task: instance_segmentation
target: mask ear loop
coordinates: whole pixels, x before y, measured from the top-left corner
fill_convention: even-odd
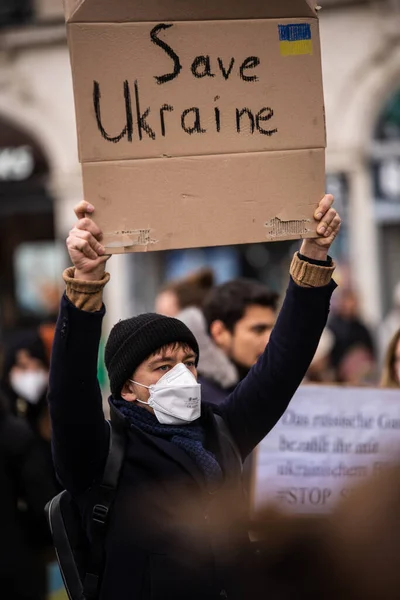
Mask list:
[[[143,387],[147,389],[150,389],[150,387],[143,384],[141,384],[133,380],[129,379],[128,381],[129,381],[135,384],[136,385]],[[149,402],[142,401],[137,398],[135,401],[148,406],[152,406],[149,403]]]
[[[138,399],[135,400],[135,401],[144,405],[152,407],[151,406],[149,403],[149,402],[142,401]]]
[[[170,413],[165,412],[158,404],[153,401],[151,402],[151,400],[147,401],[147,402],[136,399],[136,402],[140,403],[144,405],[149,406],[152,408],[154,407],[154,403],[156,405],[158,410],[164,414],[168,415]],[[145,388],[150,389],[150,386],[147,386],[134,381],[135,380],[128,380],[131,382],[135,384]]]
[[[129,381],[135,384],[136,385],[138,385],[147,389],[150,389],[150,386],[147,386],[143,384],[141,384],[133,380],[129,379],[128,381]]]

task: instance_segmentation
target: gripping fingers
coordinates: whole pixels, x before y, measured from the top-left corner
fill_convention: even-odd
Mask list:
[[[331,236],[333,241],[334,238],[335,239],[339,232],[341,227],[341,222],[339,222],[335,229],[333,229]]]
[[[91,221],[93,227],[91,228],[97,235],[93,234],[89,229],[81,229],[77,227],[75,229],[75,235],[87,241],[90,245],[93,250],[100,256],[105,253],[105,249],[98,241],[102,236],[100,229]]]
[[[95,238],[99,241],[103,238],[101,229],[97,225],[91,218],[86,217],[81,219],[76,223],[75,228],[80,230],[87,231]]]
[[[92,213],[94,210],[94,206],[86,201],[82,200],[74,207],[74,210],[75,214],[78,219],[82,219],[84,218],[86,213]]]
[[[329,226],[330,231],[329,235],[333,236],[333,240],[336,237],[340,229],[341,225],[341,219],[340,217],[337,213],[333,220],[330,227]],[[325,236],[327,235],[326,233]]]
[[[338,216],[335,209],[331,208],[326,214],[317,229],[317,233],[326,237],[329,237],[330,233],[331,233],[334,226],[334,219]]]
[[[324,245],[330,246],[330,245],[334,240],[338,234],[340,230],[341,224],[341,220],[339,216],[332,221],[332,222],[325,233],[320,240],[321,244]]]
[[[83,239],[75,238],[75,240],[71,246],[71,249],[79,250],[84,256],[90,259],[95,260],[99,257],[98,256],[96,252],[92,249],[90,245],[87,241]]]
[[[105,251],[103,247],[89,231],[74,228],[71,232],[67,242],[70,249],[75,249],[81,251],[86,257],[94,260],[103,255]]]
[[[324,217],[331,207],[334,201],[334,197],[330,194],[328,194],[324,196],[324,197],[320,202],[316,211],[314,215],[314,216],[316,220],[320,220]]]

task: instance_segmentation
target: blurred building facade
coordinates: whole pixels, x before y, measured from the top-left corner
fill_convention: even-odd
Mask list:
[[[392,291],[400,276],[400,96],[400,0],[321,0],[322,9],[320,15],[328,142],[327,155],[327,188],[334,193],[345,220],[344,230],[334,250],[340,264],[339,277],[343,281],[350,277],[360,295],[363,315],[369,323],[376,324],[389,308]],[[41,261],[58,276],[56,262],[66,260],[61,250],[51,253],[52,240],[64,240],[73,222],[72,207],[82,196],[80,169],[77,157],[72,85],[61,0],[2,0],[0,8],[0,225],[0,275],[3,284],[0,294],[0,322],[3,327],[13,327],[29,308],[33,292],[24,288],[24,279],[30,271],[39,277]],[[169,253],[151,253],[113,258],[109,263],[115,285],[107,291],[109,324],[134,312],[151,309],[155,292],[165,276],[179,275],[191,267],[212,262],[216,265],[219,280],[236,275],[255,276],[278,289],[283,280],[293,243],[275,244]],[[32,243],[21,250],[20,245]]]

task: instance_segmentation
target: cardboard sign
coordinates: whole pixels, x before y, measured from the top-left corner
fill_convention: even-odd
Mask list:
[[[400,391],[362,388],[344,388],[321,386],[304,386],[298,390],[281,420],[258,447],[254,473],[254,510],[270,502],[278,505],[281,509],[294,513],[320,513],[329,512],[340,498],[348,495],[357,484],[400,457]]]
[[[324,193],[324,162],[325,130],[318,22],[315,11],[306,0],[252,1],[241,3],[181,0],[151,0],[133,3],[126,0],[66,0],[66,17],[74,87],[80,158],[82,163],[85,199],[95,204],[97,221],[104,231],[107,251],[118,252],[218,245],[315,236],[314,209]]]

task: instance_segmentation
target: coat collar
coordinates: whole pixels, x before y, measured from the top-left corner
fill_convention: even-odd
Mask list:
[[[165,439],[152,434],[147,433],[134,426],[130,427],[130,423],[128,421],[114,405],[110,396],[109,400],[111,424],[120,432],[125,431],[127,436],[130,430],[145,440],[182,467],[185,471],[191,475],[203,490],[205,487],[204,476],[193,460],[185,451],[169,441]],[[220,437],[217,424],[213,412],[212,404],[202,403],[201,422],[205,430],[205,447],[214,453],[224,473],[226,465],[220,442]]]

